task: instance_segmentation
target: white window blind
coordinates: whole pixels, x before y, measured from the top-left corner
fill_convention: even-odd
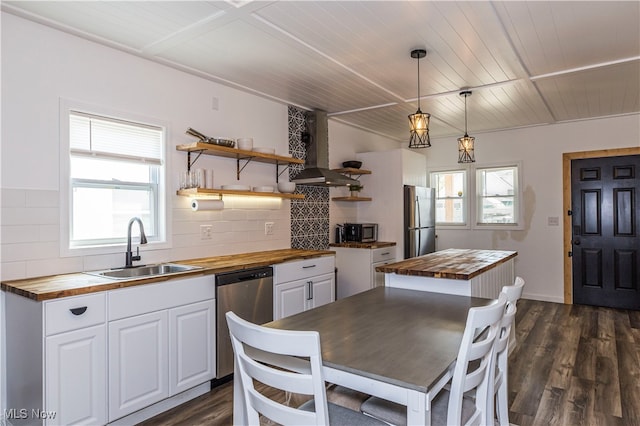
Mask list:
[[[72,154],[89,155],[100,157],[130,159],[155,164],[161,164],[163,130],[157,127],[102,117],[97,117],[73,111],[70,115],[70,147]]]

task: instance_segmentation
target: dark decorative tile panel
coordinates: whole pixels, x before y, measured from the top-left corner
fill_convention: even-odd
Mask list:
[[[294,192],[306,195],[304,200],[291,200],[291,247],[296,249],[319,250],[326,250],[329,246],[329,188],[299,185]],[[295,107],[289,106],[288,111],[289,151],[295,158],[306,159],[306,151],[300,135],[305,129],[305,122],[304,111]],[[289,172],[291,177],[295,177],[305,166],[301,165],[290,165]]]

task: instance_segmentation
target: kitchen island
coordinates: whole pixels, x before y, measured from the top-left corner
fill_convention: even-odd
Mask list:
[[[398,262],[377,267],[376,271],[385,273],[385,285],[391,287],[477,297],[497,298],[503,286],[513,284],[515,275],[514,270],[514,262],[517,252],[513,251],[465,249],[447,249],[408,259]]]

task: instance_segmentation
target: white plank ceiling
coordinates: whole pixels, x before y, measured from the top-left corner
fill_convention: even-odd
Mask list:
[[[426,48],[428,56],[420,61],[421,110],[432,114],[431,137],[460,136],[464,133],[464,99],[458,93],[465,87],[474,91],[467,101],[469,134],[495,130],[636,113],[640,111],[640,1],[503,1],[366,1],[108,1],[2,1],[2,10],[228,85],[288,104],[327,111],[331,118],[402,142],[408,138],[408,115],[417,110],[417,60],[410,57],[412,48]]]

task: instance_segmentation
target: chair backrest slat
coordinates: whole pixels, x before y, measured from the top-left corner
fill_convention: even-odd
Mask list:
[[[294,331],[274,329],[257,325],[244,320],[232,312],[227,312],[226,317],[235,356],[236,378],[241,380],[248,425],[259,425],[259,413],[279,424],[314,425],[329,424],[327,399],[323,375],[319,333],[315,331]],[[304,395],[311,395],[314,400],[315,412],[293,408],[271,399],[258,391],[254,385],[254,380],[273,388]]]

